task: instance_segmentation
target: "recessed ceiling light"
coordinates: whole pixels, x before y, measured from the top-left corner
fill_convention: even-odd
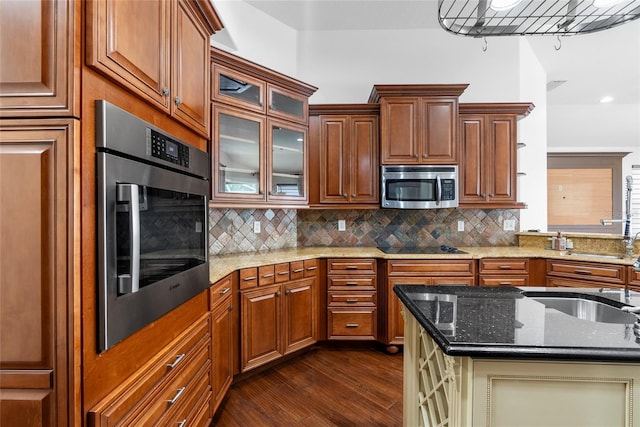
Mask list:
[[[608,103],[612,102],[614,98],[610,96],[605,96],[601,98],[600,103]]]
[[[522,0],[491,0],[490,7],[492,9],[498,11],[502,11],[510,9],[516,6]],[[610,0],[608,1],[612,1],[614,0]],[[615,1],[619,1],[621,0],[617,0]]]
[[[623,0],[594,0],[593,2],[593,6],[597,8],[607,8],[621,2]]]

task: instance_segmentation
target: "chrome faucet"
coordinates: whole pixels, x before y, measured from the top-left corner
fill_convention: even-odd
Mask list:
[[[623,240],[626,244],[626,255],[632,255],[633,246],[633,242],[637,237],[639,233],[637,233],[635,238],[631,239],[630,235],[631,221],[631,196],[633,181],[632,175],[626,176],[626,200],[625,219],[601,219],[600,221],[602,226],[609,225],[616,223],[625,223]],[[631,253],[628,251],[631,250]]]

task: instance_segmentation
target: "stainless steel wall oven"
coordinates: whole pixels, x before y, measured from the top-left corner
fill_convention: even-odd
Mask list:
[[[204,290],[208,287],[208,226],[209,163],[207,153],[192,147],[152,125],[105,101],[99,99],[96,103],[97,239],[98,281],[98,352],[104,351]]]

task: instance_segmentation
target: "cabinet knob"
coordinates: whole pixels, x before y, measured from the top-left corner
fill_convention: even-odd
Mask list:
[[[418,154],[414,154],[413,156],[414,158],[418,158],[419,157]]]
[[[352,198],[356,198],[356,195],[354,194],[351,195]]]
[[[493,198],[494,196],[493,192],[492,194],[491,192],[489,195],[490,198]]]
[[[486,197],[485,193],[481,193],[480,196],[484,198],[485,197]]]
[[[345,193],[342,194],[343,198],[347,198],[347,194]]]
[[[423,158],[427,158],[428,157],[426,153],[423,153],[422,156]]]
[[[170,92],[168,87],[163,87],[165,88],[162,88],[161,93],[163,96],[167,96],[171,93]]]
[[[290,295],[291,294],[291,290],[285,290],[285,295]]]
[[[281,291],[277,291],[276,294],[277,297],[280,297],[281,295]]]
[[[181,101],[182,102],[180,97],[175,97],[174,101],[176,106],[180,107],[179,106],[181,105]]]

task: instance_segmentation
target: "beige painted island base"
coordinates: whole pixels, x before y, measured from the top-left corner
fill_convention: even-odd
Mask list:
[[[429,426],[518,427],[523,426],[544,427],[640,427],[640,414],[633,414],[640,410],[640,363],[608,363],[545,361],[537,360],[520,361],[479,359],[446,356],[412,315],[405,310],[404,384],[404,427]]]

